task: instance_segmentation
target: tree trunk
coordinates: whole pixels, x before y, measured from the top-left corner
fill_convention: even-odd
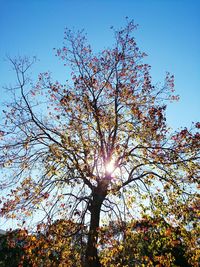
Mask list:
[[[101,267],[101,266],[98,255],[97,247],[98,235],[98,231],[100,219],[100,215],[101,209],[102,204],[105,197],[106,196],[101,194],[95,193],[93,193],[93,199],[91,203],[90,212],[91,212],[90,225],[86,250],[85,263],[85,267]]]

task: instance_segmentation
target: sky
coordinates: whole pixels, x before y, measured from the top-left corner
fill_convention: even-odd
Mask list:
[[[181,97],[178,103],[170,104],[168,108],[167,115],[168,123],[175,129],[182,126],[190,126],[192,121],[198,121],[200,116],[199,100],[200,98],[200,68],[199,64],[200,60],[200,34],[199,30],[200,26],[200,1],[196,0],[100,0],[9,0],[0,0],[0,80],[1,100],[6,99],[7,95],[2,87],[13,82],[13,74],[10,66],[6,60],[7,56],[13,57],[20,56],[36,56],[39,60],[32,70],[33,76],[45,71],[49,70],[53,72],[55,79],[63,81],[68,74],[59,61],[54,55],[53,48],[58,48],[62,46],[65,27],[76,29],[85,29],[88,35],[88,39],[96,51],[100,50],[107,47],[113,43],[113,36],[109,26],[118,28],[126,24],[125,17],[127,16],[135,21],[139,26],[135,34],[137,42],[142,51],[146,52],[148,56],[145,61],[153,67],[151,72],[154,83],[163,83],[166,71],[175,75],[175,86],[176,92]]]

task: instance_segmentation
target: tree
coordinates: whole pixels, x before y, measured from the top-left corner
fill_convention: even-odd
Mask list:
[[[56,55],[63,61],[65,66],[72,69],[72,79],[63,84],[53,80],[49,72],[39,74],[37,82],[31,82],[27,74],[32,64],[27,58],[18,60],[10,59],[17,76],[17,85],[9,89],[13,99],[3,111],[5,115],[4,123],[1,127],[0,165],[6,169],[7,181],[2,182],[2,187],[15,186],[10,192],[8,199],[2,199],[1,215],[14,218],[30,215],[34,212],[44,211],[47,222],[61,218],[67,220],[71,219],[76,220],[76,226],[75,233],[81,230],[81,225],[88,226],[88,233],[84,266],[96,267],[101,266],[98,254],[98,240],[100,221],[100,217],[103,213],[108,222],[114,219],[119,221],[128,220],[133,217],[138,203],[137,213],[149,206],[153,212],[155,194],[161,201],[171,205],[176,198],[186,201],[190,193],[194,195],[199,173],[199,133],[195,129],[200,128],[200,124],[196,123],[189,129],[185,128],[172,133],[166,123],[165,111],[167,102],[179,99],[174,94],[174,76],[167,73],[164,84],[159,88],[152,84],[149,65],[142,62],[146,54],[140,51],[136,43],[133,33],[137,26],[131,21],[123,28],[119,30],[114,30],[115,44],[113,48],[105,49],[98,54],[94,54],[86,39],[84,31],[74,33],[66,28],[63,47],[56,50]]]
[[[64,266],[81,266],[81,257],[84,252],[85,248],[85,244],[82,240],[82,236],[78,233],[73,235],[70,238],[69,234],[76,226],[72,221],[58,220],[50,225],[38,225],[38,230],[36,235],[27,235],[26,240],[27,244],[23,248],[25,253],[24,258],[29,262],[30,266],[35,267],[39,266],[43,267]]]
[[[152,218],[147,216],[139,220],[134,220],[130,222],[122,227],[118,227],[114,232],[111,227],[103,230],[107,233],[103,235],[103,242],[106,243],[105,238],[107,237],[112,244],[113,245],[104,249],[101,256],[103,266],[109,266],[113,267],[116,266],[120,267],[129,266],[177,266],[182,267],[199,266],[199,252],[197,248],[198,244],[198,235],[194,235],[194,231],[178,226],[174,226],[166,221],[161,217],[156,217]],[[195,240],[195,247],[192,245]],[[124,236],[124,238],[120,238],[120,236]]]
[[[43,224],[38,225],[38,230],[35,234],[31,233],[26,230],[22,229],[18,229],[13,231],[7,231],[4,235],[0,236],[0,267],[8,266],[13,267],[18,267],[22,266],[27,267],[35,267],[39,266],[44,267],[63,266],[81,266],[81,261],[80,257],[84,251],[82,242],[81,243],[82,236],[78,235],[68,236],[69,231],[71,231],[74,226],[73,222],[69,221],[59,220],[48,226]]]
[[[3,267],[7,267],[7,266],[11,267],[15,267],[22,266],[21,264],[23,263],[23,266],[26,267],[30,266],[26,258],[25,257],[25,253],[24,248],[26,245],[27,241],[26,239],[27,235],[27,231],[17,229],[13,231],[9,231],[4,234],[0,236],[0,266]]]

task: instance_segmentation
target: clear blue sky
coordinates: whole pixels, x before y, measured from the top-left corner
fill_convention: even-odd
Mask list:
[[[96,50],[106,47],[112,43],[112,33],[109,29],[111,25],[118,27],[124,25],[126,16],[138,23],[139,27],[136,33],[137,41],[141,49],[149,55],[146,62],[152,64],[152,77],[155,82],[162,82],[166,71],[169,71],[175,75],[175,85],[176,91],[181,97],[179,103],[171,104],[168,109],[168,122],[175,128],[182,126],[190,126],[191,121],[198,121],[200,117],[200,18],[200,1],[194,0],[92,0],[0,0],[0,89],[3,93],[2,85],[9,83],[12,79],[9,65],[4,60],[7,53],[11,57],[19,55],[37,56],[41,61],[34,67],[34,73],[48,70],[52,70],[55,78],[61,79],[67,75],[62,67],[60,62],[54,57],[53,48],[62,46],[64,27],[79,29],[84,28],[88,34],[88,39]],[[6,99],[6,94],[0,93]]]

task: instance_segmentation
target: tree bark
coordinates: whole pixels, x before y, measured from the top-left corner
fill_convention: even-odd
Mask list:
[[[93,194],[93,198],[91,203],[90,212],[91,212],[90,225],[88,236],[85,259],[85,266],[83,267],[101,267],[100,261],[98,255],[97,247],[98,235],[98,230],[99,226],[100,218],[101,207],[103,202],[105,198],[105,195],[94,192]]]

